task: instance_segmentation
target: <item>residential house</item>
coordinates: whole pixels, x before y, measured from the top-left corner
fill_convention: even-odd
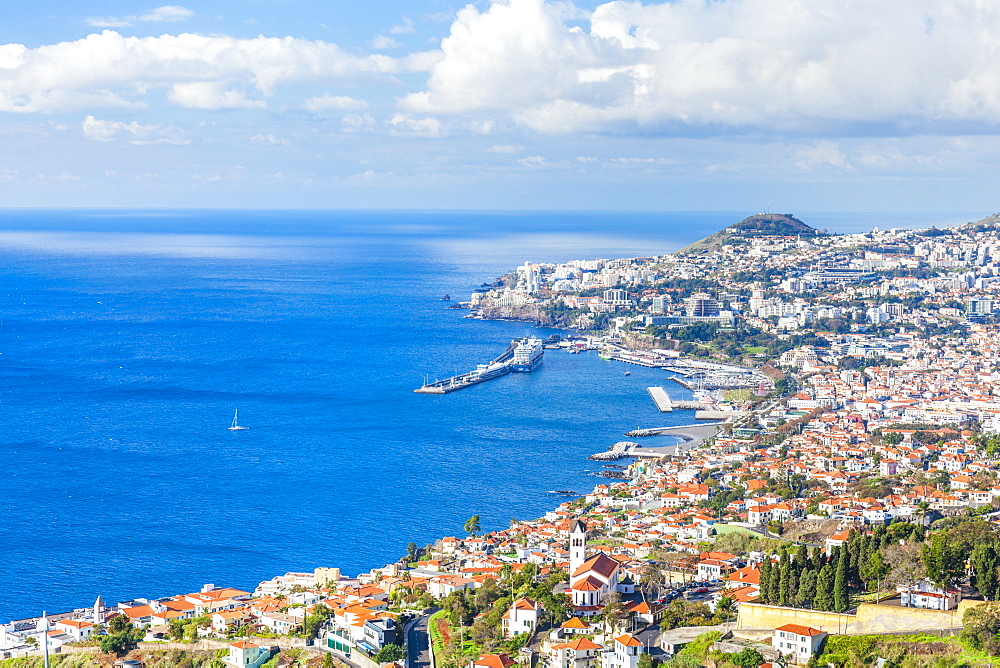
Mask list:
[[[269,648],[265,648],[248,641],[240,641],[229,644],[229,655],[223,658],[224,663],[241,668],[259,668],[270,659],[273,651]]]
[[[538,623],[541,607],[539,603],[531,599],[523,597],[516,600],[502,617],[503,630],[505,637],[510,638],[522,633],[534,633]]]
[[[819,649],[823,641],[828,634],[815,628],[794,624],[787,624],[775,629],[772,639],[772,647],[793,663],[800,665],[806,664],[809,660]]]

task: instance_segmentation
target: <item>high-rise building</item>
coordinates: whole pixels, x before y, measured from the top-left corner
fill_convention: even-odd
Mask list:
[[[713,298],[707,293],[694,293],[691,297],[686,300],[686,311],[688,316],[701,317],[714,317],[719,315],[720,309],[717,300]]]

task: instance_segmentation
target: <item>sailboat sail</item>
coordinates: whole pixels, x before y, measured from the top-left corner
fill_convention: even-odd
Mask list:
[[[232,431],[237,430],[244,430],[249,428],[238,424],[238,409],[236,409],[234,413],[234,418],[233,416],[232,424],[228,429]]]

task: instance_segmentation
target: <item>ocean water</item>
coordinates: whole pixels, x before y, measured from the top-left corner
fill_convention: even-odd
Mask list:
[[[690,423],[692,413],[659,414],[644,388],[664,384],[677,396],[686,396],[659,371],[601,361],[594,355],[547,351],[544,363],[532,374],[514,374],[443,397],[413,394],[422,381],[464,371],[498,354],[513,337],[540,332],[523,323],[474,321],[446,308],[441,295],[467,300],[472,289],[524,262],[646,255],[671,251],[744,217],[744,213],[565,213],[134,211],[3,211],[0,219],[0,621],[88,606],[99,593],[107,602],[184,593],[209,583],[252,590],[259,581],[290,571],[332,565],[351,575],[393,561],[413,542],[423,545],[445,535],[459,535],[465,519],[479,513],[485,530],[504,528],[512,517],[535,518],[562,501],[548,490],[589,490],[598,481],[586,456],[605,449],[630,428]],[[827,215],[817,227],[845,230],[955,222],[976,217]],[[227,431],[235,409],[248,431]]]

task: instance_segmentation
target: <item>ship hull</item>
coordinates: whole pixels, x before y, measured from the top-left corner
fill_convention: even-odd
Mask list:
[[[538,355],[536,358],[526,363],[515,363],[511,365],[511,372],[532,372],[542,361],[542,355]]]

